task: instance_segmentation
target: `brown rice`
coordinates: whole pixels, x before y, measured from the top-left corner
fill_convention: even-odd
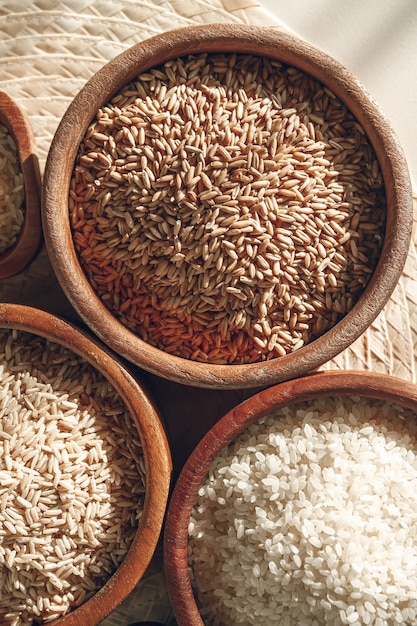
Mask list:
[[[142,512],[145,487],[144,463],[138,434],[127,409],[116,391],[101,374],[81,358],[57,344],[23,332],[1,330],[0,336],[0,623],[5,626],[28,626],[35,622],[47,622],[65,614],[94,594],[114,572],[130,546]]]
[[[81,143],[72,178],[69,203],[74,242],[83,267],[95,291],[114,314],[142,338],[168,352],[194,360],[216,363],[245,363],[274,358],[292,352],[326,331],[351,309],[368,282],[380,254],[385,218],[384,188],[378,161],[362,128],[340,100],[329,89],[301,71],[272,60],[237,54],[200,54],[172,60],[139,75],[98,112]]]

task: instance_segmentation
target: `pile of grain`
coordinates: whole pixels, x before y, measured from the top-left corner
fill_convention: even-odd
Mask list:
[[[98,112],[81,142],[71,182],[69,203],[74,242],[86,275],[103,302],[122,322],[147,341],[169,352],[193,360],[217,363],[245,363],[274,358],[296,350],[333,326],[356,302],[368,282],[380,252],[385,220],[385,194],[379,165],[363,129],[333,92],[301,71],[274,61],[246,55],[203,54],[169,61],[138,76]]]
[[[4,626],[31,626],[33,622],[50,621],[82,603],[97,591],[118,566],[131,544],[142,512],[145,487],[143,456],[137,431],[121,398],[105,378],[81,358],[58,345],[29,334],[12,331],[0,331],[0,623]]]
[[[24,219],[24,211],[23,204],[24,198],[23,175],[17,153],[16,145],[13,138],[7,128],[2,124],[0,124],[0,253],[11,247],[16,240],[21,229]]]
[[[386,626],[417,624],[417,427],[414,413],[393,405],[356,398],[329,398],[288,408],[251,426],[223,451],[213,464],[199,492],[189,526],[189,560],[205,624],[212,626],[233,626],[238,624],[262,626],[339,626],[348,624]]]

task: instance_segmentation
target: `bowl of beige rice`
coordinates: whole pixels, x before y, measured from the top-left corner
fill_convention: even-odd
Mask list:
[[[327,371],[288,381],[261,391],[227,413],[196,446],[181,471],[169,503],[164,534],[164,560],[168,588],[178,625],[209,626],[283,626],[344,626],[349,625],[414,626],[417,622],[417,386],[387,375],[354,371]]]
[[[166,507],[171,473],[171,456],[160,417],[145,389],[110,351],[72,324],[43,311],[22,305],[0,304],[0,311],[0,604],[0,623],[5,626],[31,626],[48,623],[64,626],[95,626],[114,610],[129,594],[145,573],[158,542]]]
[[[214,24],[174,30],[151,38],[122,53],[96,73],[67,108],[52,143],[45,171],[42,214],[46,245],[60,284],[84,322],[117,353],[152,373],[181,383],[214,388],[242,388],[266,386],[312,371],[348,347],[372,323],[389,298],[401,274],[411,237],[412,193],[405,157],[389,122],[360,82],[334,59],[293,36],[267,28],[228,24]]]

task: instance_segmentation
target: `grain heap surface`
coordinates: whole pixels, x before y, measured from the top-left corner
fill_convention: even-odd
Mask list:
[[[311,626],[372,625],[377,626],[416,625],[417,619],[417,427],[414,413],[389,404],[355,398],[329,398],[287,408],[249,427],[217,457],[201,487],[189,524],[189,561],[204,623],[208,625]]]
[[[47,622],[65,614],[95,593],[115,570],[127,551],[135,534],[143,506],[145,483],[143,456],[137,431],[121,398],[105,378],[80,357],[58,345],[29,334],[1,330],[0,335],[0,623],[4,626],[28,626],[35,622]]]
[[[23,224],[24,216],[24,210],[23,206],[24,196],[23,176],[20,165],[14,140],[7,128],[2,124],[0,124],[0,253],[11,247],[16,240]]]
[[[104,303],[123,323],[148,342],[168,352],[194,360],[215,363],[245,363],[274,358],[296,350],[333,326],[355,303],[368,282],[380,252],[385,220],[385,195],[379,164],[361,126],[332,91],[301,71],[272,60],[245,55],[203,54],[174,60],[142,73],[99,110],[81,142],[71,182],[69,205],[75,246],[87,277]]]

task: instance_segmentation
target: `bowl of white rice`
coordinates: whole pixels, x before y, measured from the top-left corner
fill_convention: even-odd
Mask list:
[[[415,626],[417,620],[417,390],[414,384],[381,374],[349,371],[330,371],[283,383],[256,394],[226,414],[203,438],[187,460],[176,483],[168,510],[165,532],[164,558],[169,592],[179,626],[238,626],[283,626],[402,625]]]
[[[146,571],[157,545],[165,512],[171,473],[171,456],[159,415],[145,389],[110,352],[73,325],[48,313],[22,305],[0,304],[0,623],[4,626],[32,626],[43,624],[95,626],[114,610],[130,593]]]
[[[71,303],[88,326],[115,351],[149,372],[182,383],[215,388],[250,388],[270,385],[312,371],[350,345],[372,322],[388,300],[401,274],[411,237],[412,193],[406,162],[392,128],[368,92],[349,71],[333,59],[299,39],[267,28],[228,24],[214,24],[174,30],[153,37],[122,53],[97,72],[70,104],[59,125],[48,156],[44,180],[43,221],[46,244],[56,275]]]

